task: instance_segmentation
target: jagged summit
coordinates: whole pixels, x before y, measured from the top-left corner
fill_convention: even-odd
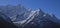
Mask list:
[[[43,13],[43,12],[39,7],[36,11],[39,13]]]
[[[39,7],[38,10],[37,11],[43,12],[42,11]]]
[[[44,13],[40,8],[36,10],[36,14],[40,16],[41,17],[42,17]]]
[[[39,8],[37,10],[35,10],[39,13],[43,11]]]

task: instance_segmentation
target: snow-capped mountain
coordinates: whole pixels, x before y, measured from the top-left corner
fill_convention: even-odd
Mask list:
[[[26,12],[26,14],[24,13],[24,15],[26,15],[27,17],[26,19],[20,21],[12,22],[18,26],[21,26],[25,28],[25,27],[28,27],[29,28],[31,24],[31,26],[37,26],[38,25],[39,27],[42,27],[43,26],[43,23],[46,23],[45,25],[49,24],[50,23],[54,22],[54,23],[59,23],[58,19],[55,17],[55,15],[51,14],[44,13],[40,8],[38,10],[35,10],[35,11],[31,10],[30,11]],[[20,15],[19,17],[21,17]],[[29,12],[29,13],[28,12]],[[28,13],[28,14],[27,13]],[[24,17],[25,17],[25,16]],[[22,18],[23,18],[23,17]]]
[[[52,28],[54,26],[55,27],[55,26],[58,27],[58,24],[59,24],[59,26],[60,26],[60,21],[58,20],[58,18],[56,18],[54,14],[49,14],[42,11],[42,9],[39,8],[39,9],[37,9],[34,11],[33,9],[30,8],[30,9],[26,9],[24,8],[25,7],[19,4],[15,6],[12,6],[12,5],[7,5],[7,6],[0,6],[0,12],[6,14],[6,16],[11,17],[9,19],[12,19],[10,21],[12,21],[16,26],[18,26],[18,27],[22,27],[22,28],[44,28],[45,27],[46,28],[47,27],[47,28]],[[6,21],[7,19],[5,19]],[[2,15],[2,16],[4,16]],[[4,17],[5,18],[5,17]],[[8,20],[9,21],[9,20]],[[48,27],[47,26],[48,26]],[[59,27],[60,28],[60,27]]]

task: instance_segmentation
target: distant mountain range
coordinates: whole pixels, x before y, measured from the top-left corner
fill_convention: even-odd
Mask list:
[[[4,19],[4,20],[8,21],[8,22],[12,21],[13,25],[14,24],[19,28],[60,28],[60,22],[58,18],[55,18],[57,17],[53,14],[49,14],[44,12],[39,8],[36,10],[32,10],[31,8],[29,9],[25,9],[24,6],[23,6],[21,4],[15,5],[17,6],[13,5],[0,6],[0,12],[4,14],[6,14],[4,15],[10,17],[7,19],[4,18],[7,18],[2,15]],[[9,21],[9,20],[10,20],[11,21]]]

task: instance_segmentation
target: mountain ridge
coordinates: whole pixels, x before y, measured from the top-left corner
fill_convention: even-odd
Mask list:
[[[54,14],[49,14],[42,11],[42,9],[39,8],[37,10],[32,10],[31,8],[30,9],[26,9],[24,8],[25,7],[20,5],[20,4],[17,5],[16,6],[11,6],[11,5],[3,6],[3,8],[0,8],[0,12],[1,12],[7,15],[6,16],[8,16],[11,20],[17,27],[30,28],[31,27],[35,28],[35,27],[37,28],[38,27],[42,28],[46,26],[46,28],[49,28],[49,27],[52,28],[53,26],[58,26],[59,27],[58,24],[60,24],[60,22],[57,17]],[[56,24],[54,25],[54,24]],[[49,26],[47,27],[47,26]],[[48,24],[48,25],[47,24]],[[28,27],[27,27],[28,26]]]

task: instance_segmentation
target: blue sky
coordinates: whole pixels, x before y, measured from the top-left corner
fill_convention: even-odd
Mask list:
[[[43,9],[41,10],[47,13],[52,13],[56,15],[56,18],[57,16],[60,20],[60,0],[0,0],[0,5],[12,4],[13,5],[18,4],[22,4],[25,8],[29,9],[27,8],[31,8],[35,10],[39,8]]]

